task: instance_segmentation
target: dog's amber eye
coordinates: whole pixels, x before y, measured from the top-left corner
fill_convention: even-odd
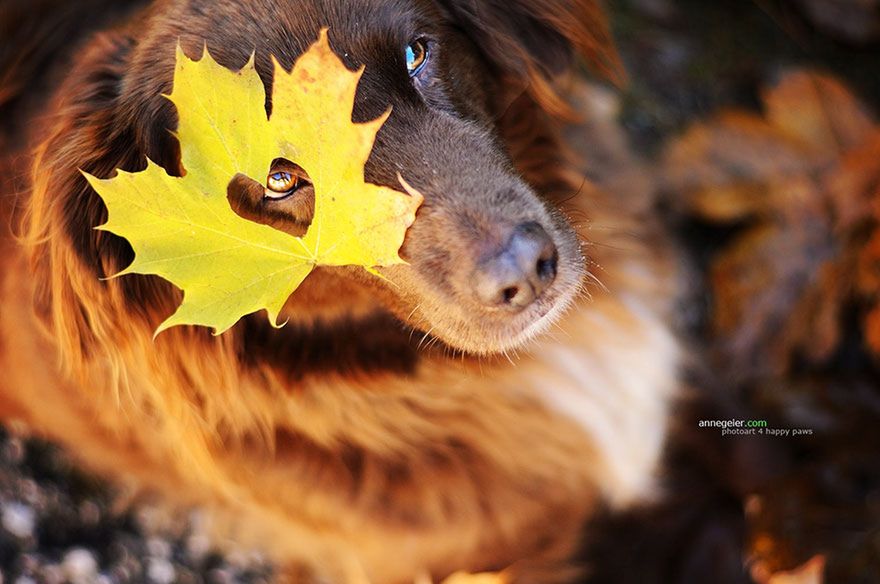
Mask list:
[[[276,159],[273,163],[266,180],[266,184],[264,196],[267,199],[282,199],[290,195],[306,185],[310,184],[308,176],[302,168],[295,164],[285,159]]]
[[[270,198],[275,198],[279,195],[283,196],[288,194],[292,189],[296,187],[298,180],[291,172],[282,171],[271,173],[267,178],[267,189],[266,196]]]
[[[406,65],[409,75],[412,77],[418,74],[425,64],[428,57],[428,49],[425,41],[420,38],[408,44],[405,50]]]

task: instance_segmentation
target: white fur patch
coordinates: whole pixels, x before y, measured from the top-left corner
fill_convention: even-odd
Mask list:
[[[676,387],[680,352],[677,341],[662,318],[641,300],[632,296],[618,296],[579,306],[563,319],[562,328],[573,337],[569,343],[563,338],[556,342],[540,342],[534,353],[536,358],[532,366],[521,368],[520,372],[529,379],[530,387],[546,406],[576,421],[587,435],[595,450],[592,454],[596,484],[612,506],[621,507],[652,495],[656,468],[662,452],[666,433],[668,404]]]

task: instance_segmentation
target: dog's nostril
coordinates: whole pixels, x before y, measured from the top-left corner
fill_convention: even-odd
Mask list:
[[[503,293],[503,300],[506,304],[512,302],[519,292],[519,288],[513,286],[504,288]]]
[[[475,295],[481,303],[489,307],[498,307],[516,311],[523,309],[540,296],[556,277],[558,260],[558,252],[550,237],[536,221],[518,225],[503,248],[479,263],[474,273],[473,284]]]

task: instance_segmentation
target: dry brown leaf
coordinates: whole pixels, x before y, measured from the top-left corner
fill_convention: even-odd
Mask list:
[[[870,311],[865,318],[863,323],[865,340],[868,346],[875,354],[880,355],[880,172],[873,185],[874,193],[873,209],[875,221],[874,230],[869,241],[861,251],[858,261],[857,284],[861,293],[870,307]]]
[[[678,139],[667,146],[663,158],[664,173],[666,186],[687,198],[695,190],[744,182],[755,183],[806,171],[811,163],[805,146],[793,140],[785,133],[758,116],[747,112],[731,111],[721,113],[707,121],[693,125]]]
[[[829,225],[812,204],[818,195],[815,186],[807,180],[795,178],[769,187],[773,197],[788,200],[787,212],[799,214],[795,217],[779,216],[773,221],[761,221],[719,254],[710,269],[710,279],[715,296],[714,326],[716,334],[722,341],[726,353],[737,356],[737,368],[771,367],[775,372],[783,369],[794,351],[807,352],[818,359],[828,356],[838,340],[835,312],[830,316],[819,290],[838,297],[839,289],[833,262],[834,252]],[[809,228],[779,228],[796,222]]]
[[[700,188],[692,192],[689,203],[692,212],[708,220],[715,222],[731,222],[741,220],[757,214],[763,214],[771,211],[771,198],[766,195],[767,187],[766,183],[745,181],[737,183],[720,185],[714,187]]]
[[[817,555],[799,567],[789,571],[778,572],[770,576],[765,584],[822,584],[824,580],[825,557],[821,555]]]
[[[463,572],[456,572],[444,580],[441,584],[509,584],[509,578],[505,572],[471,574]]]
[[[818,363],[833,355],[842,337],[841,323],[845,309],[855,304],[864,315],[865,337],[870,347],[880,356],[880,211],[880,131],[863,106],[841,83],[830,77],[802,70],[785,75],[779,84],[764,93],[766,116],[730,111],[693,127],[668,147],[664,155],[665,187],[683,202],[685,212],[711,223],[744,223],[748,228],[717,254],[709,270],[714,299],[713,327],[722,358],[732,371],[748,374],[783,373],[798,356]]]
[[[833,169],[825,175],[823,185],[834,207],[838,228],[842,230],[849,229],[862,222],[873,213],[880,218],[875,210],[880,192],[880,128],[874,127],[858,146],[851,149],[844,154]]]
[[[880,0],[796,0],[802,6],[805,15],[812,24],[825,33],[850,43],[869,43],[880,38]]]
[[[763,93],[767,121],[776,128],[788,134],[795,140],[826,156],[835,156],[861,144],[871,131],[874,121],[866,109],[845,86],[833,77],[809,71],[796,71],[790,73],[776,86]]]

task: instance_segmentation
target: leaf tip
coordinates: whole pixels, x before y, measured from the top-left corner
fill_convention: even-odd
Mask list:
[[[173,326],[175,326],[175,322],[171,322],[173,318],[173,314],[172,317],[170,317],[158,325],[152,336],[152,341],[155,342],[159,335]]]
[[[408,183],[402,176],[398,171],[397,176],[398,180],[403,188],[404,188],[405,192],[415,200],[415,207],[418,208],[424,201],[424,196],[417,190]]]
[[[380,272],[378,270],[376,266],[364,266],[364,268],[367,272],[380,279],[388,283],[394,284],[393,282]]]
[[[83,176],[92,188],[97,190],[96,185],[103,181],[102,180],[81,168],[77,168],[78,172]]]
[[[136,271],[137,257],[135,260],[126,267],[108,276],[100,277],[99,280],[103,282],[114,280],[121,276],[132,274],[141,273]]]
[[[175,50],[176,63],[179,64],[182,59],[188,59],[182,47],[180,36],[177,39]]]
[[[113,274],[106,276],[102,276],[97,279],[101,282],[106,282],[114,280],[120,276],[132,273],[135,273],[129,269],[132,267],[130,266]]]
[[[341,62],[332,50],[329,40],[329,27],[322,27],[319,32],[318,39],[312,44],[307,53],[315,53],[315,56],[320,60],[331,57]]]
[[[280,306],[274,308],[267,306],[265,308],[268,320],[271,326],[275,329],[279,329],[285,326],[289,322],[289,318],[285,319],[283,322],[279,323],[278,320],[279,315],[281,306],[283,306],[283,302]]]
[[[255,65],[255,59],[256,49],[252,50],[248,59],[248,60],[242,68],[241,71],[250,70],[255,70],[256,66]]]
[[[228,325],[213,327],[211,332],[212,336],[217,337],[221,335],[234,326],[235,323],[231,323],[233,324]]]
[[[371,139],[371,146],[375,136],[391,115],[393,106],[389,106],[383,113],[373,120],[359,123],[357,125],[368,128],[373,136]],[[363,67],[356,72],[359,77],[363,71]]]

